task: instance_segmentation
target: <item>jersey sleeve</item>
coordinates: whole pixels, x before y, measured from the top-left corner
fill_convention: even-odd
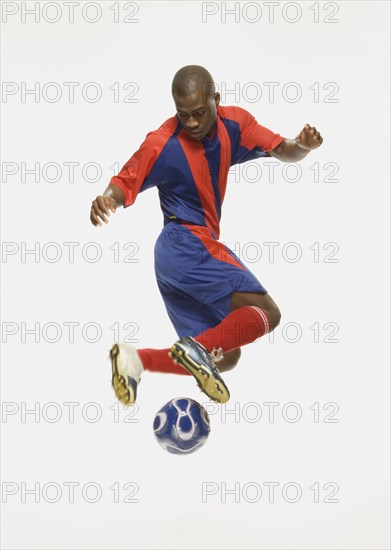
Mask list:
[[[123,191],[125,198],[124,207],[128,207],[134,203],[139,192],[159,184],[158,170],[153,169],[158,165],[157,160],[161,157],[161,153],[165,143],[156,132],[150,132],[140,147],[126,163],[122,168],[118,175],[112,177],[110,181],[110,185],[116,185]]]
[[[258,123],[254,116],[244,109],[237,107],[235,109],[236,119],[239,125],[240,137],[239,142],[234,160],[234,163],[240,163],[261,157],[270,156],[268,153],[280,144],[285,138],[262,125]]]

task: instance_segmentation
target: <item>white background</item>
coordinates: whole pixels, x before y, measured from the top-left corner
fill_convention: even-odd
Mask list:
[[[60,2],[59,8],[38,2],[39,21],[21,12],[35,3],[3,2],[2,8],[14,13],[2,19],[2,78],[15,92],[3,97],[2,241],[14,254],[3,255],[2,329],[3,333],[2,372],[2,544],[4,549],[175,549],[388,549],[388,326],[389,80],[389,2],[343,2],[333,3],[296,2],[301,14],[279,2],[272,22],[264,2],[237,5],[236,15],[223,16],[224,4],[208,3],[215,14],[203,19],[201,2],[140,2],[133,23],[122,22],[132,8],[119,3],[119,23],[114,22],[113,2],[100,2],[101,18],[92,24],[97,8],[76,5],[74,23],[69,22],[69,10]],[[153,246],[163,224],[156,189],[140,195],[132,208],[118,210],[107,226],[96,228],[89,223],[90,202],[107,187],[114,162],[122,166],[150,131],[175,113],[170,91],[172,76],[181,66],[192,63],[207,66],[220,89],[237,89],[239,95],[222,95],[222,105],[237,104],[249,110],[259,122],[284,136],[294,138],[308,121],[324,136],[324,145],[301,162],[302,175],[295,183],[284,177],[280,164],[272,182],[261,160],[262,178],[252,183],[244,173],[231,174],[223,210],[221,239],[235,249],[269,291],[283,312],[273,343],[267,337],[243,349],[241,364],[225,377],[232,394],[226,409],[208,406],[213,430],[205,447],[191,457],[167,455],[154,440],[152,425],[155,412],[170,398],[185,395],[206,403],[190,377],[144,373],[132,422],[126,422],[126,410],[116,408],[107,353],[114,339],[113,324],[118,323],[121,339],[130,332],[124,324],[137,324],[137,347],[167,347],[176,339],[153,277]],[[100,181],[92,182],[83,178],[82,167],[91,162],[102,166]],[[80,90],[93,81],[103,90],[100,101],[87,101]],[[100,262],[87,261],[81,250],[92,241],[102,251]],[[52,183],[44,175],[46,163],[57,163],[63,171],[60,180]],[[88,322],[102,328],[94,344],[83,339],[82,329]],[[297,102],[283,96],[282,88],[292,82],[302,93]],[[295,502],[281,490],[288,483],[296,483],[303,495]],[[127,82],[137,83],[136,103],[124,102]],[[136,263],[124,262],[127,242],[137,243]],[[136,502],[125,503],[127,481],[137,484]],[[333,248],[323,249],[326,243],[338,243],[334,263],[324,261]],[[23,163],[30,169],[38,162],[38,183],[30,173],[22,178]],[[202,501],[204,483],[211,483],[217,492]],[[49,482],[62,489],[57,499],[43,487]],[[80,162],[71,183],[65,163]],[[73,103],[64,82],[78,82]],[[77,243],[74,262],[70,262],[66,242]],[[65,482],[79,483],[71,503]],[[267,482],[278,482],[273,503],[268,494]],[[22,256],[22,247],[33,248],[38,243],[37,256]],[[279,82],[273,102],[266,82]],[[66,321],[78,323],[71,343]],[[39,503],[22,491],[36,486]],[[95,504],[88,501],[99,485],[102,497]],[[285,254],[296,250],[302,251],[298,261],[290,261]],[[23,336],[23,327],[33,328],[37,322],[38,334]],[[44,85],[53,82],[63,95],[51,103],[55,88]],[[273,262],[266,242],[278,242]],[[313,243],[320,243],[320,261],[314,261]],[[76,403],[74,423],[70,421],[68,402]],[[267,402],[278,402],[272,423]],[[121,95],[116,103],[111,88],[117,81]],[[332,183],[327,162],[339,167]],[[320,421],[315,423],[313,404],[320,403]],[[323,502],[337,485],[336,502]],[[114,262],[113,244],[118,243],[121,261]],[[57,342],[47,323],[61,328]],[[111,488],[117,482],[121,489],[117,503]],[[320,486],[320,502],[314,502],[314,483]],[[39,86],[37,98],[21,92]],[[46,245],[57,242],[58,262],[49,261],[57,249]],[[325,342],[337,324],[336,342]],[[314,163],[319,163],[320,182],[314,180]],[[315,342],[313,323],[319,323],[319,342]],[[88,483],[95,484],[83,499],[82,488]],[[36,415],[23,415],[26,408],[36,408]],[[223,495],[224,485],[238,494]],[[316,5],[319,9],[319,22],[313,22]],[[15,175],[5,175],[10,166],[15,166]]]

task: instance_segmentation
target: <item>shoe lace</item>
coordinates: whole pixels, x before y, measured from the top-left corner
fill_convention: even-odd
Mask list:
[[[220,348],[213,348],[211,352],[210,351],[210,355],[214,363],[218,363],[219,362],[224,358],[223,354],[223,350],[222,347],[218,347]]]

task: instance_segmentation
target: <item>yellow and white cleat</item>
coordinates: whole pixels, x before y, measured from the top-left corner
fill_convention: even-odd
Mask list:
[[[110,350],[110,357],[112,368],[112,386],[118,400],[124,405],[130,405],[135,403],[137,395],[137,388],[143,368],[140,358],[135,348],[128,344],[115,343]]]
[[[227,402],[230,398],[230,394],[227,386],[221,377],[218,369],[214,363],[212,355],[208,353],[205,347],[196,341],[191,337],[181,337],[170,349],[169,355],[175,363],[185,368],[188,372],[194,376],[200,389],[211,399],[218,402],[223,403]]]

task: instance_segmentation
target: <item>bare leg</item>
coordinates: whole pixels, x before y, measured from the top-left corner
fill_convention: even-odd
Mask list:
[[[241,355],[241,351],[239,347],[238,349],[232,350],[232,351],[225,354],[224,355],[223,359],[217,363],[216,364],[217,367],[220,372],[225,372],[233,369],[237,364],[239,360]]]

